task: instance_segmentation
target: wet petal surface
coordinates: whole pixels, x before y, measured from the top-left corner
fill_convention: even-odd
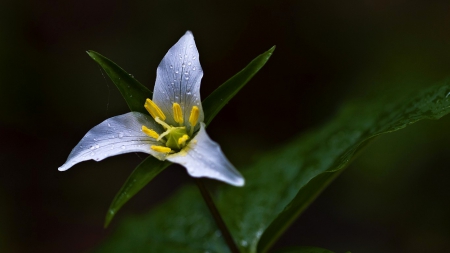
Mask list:
[[[167,160],[184,166],[192,177],[206,177],[218,180],[237,186],[244,186],[244,179],[242,176],[227,159],[222,152],[219,145],[210,139],[205,130],[205,123],[200,123],[201,127],[199,131],[192,141],[181,151],[175,154],[167,156]]]
[[[150,154],[161,160],[164,159],[165,155],[151,150],[150,145],[158,145],[158,142],[141,131],[143,125],[161,132],[162,128],[149,116],[138,112],[131,112],[125,114],[109,118],[93,128],[87,133],[75,147],[70,154],[67,160],[58,170],[65,171],[77,163],[88,160],[94,160],[99,161],[109,157],[121,154],[133,152],[142,152]]]
[[[153,100],[161,109],[167,117],[166,122],[172,125],[177,125],[174,119],[173,110],[173,103],[177,103],[181,106],[184,122],[188,122],[193,105],[199,107],[200,111],[199,122],[202,122],[204,117],[201,105],[200,90],[200,84],[203,73],[199,60],[199,54],[192,34],[189,30],[168,52],[164,57],[157,69],[157,76],[153,96]]]

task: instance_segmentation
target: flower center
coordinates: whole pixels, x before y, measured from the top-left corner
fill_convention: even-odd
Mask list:
[[[191,112],[189,119],[190,128],[189,135],[184,124],[183,112],[181,106],[177,103],[173,103],[172,107],[174,120],[179,126],[175,127],[170,125],[165,122],[166,117],[160,108],[151,100],[147,99],[144,106],[157,123],[163,126],[165,130],[165,132],[158,134],[155,130],[147,128],[146,126],[142,126],[142,131],[149,136],[157,141],[161,143],[161,145],[152,145],[151,148],[152,150],[163,153],[171,153],[178,152],[187,145],[187,141],[192,137],[194,129],[198,122],[199,114],[199,109],[196,105],[192,107]]]

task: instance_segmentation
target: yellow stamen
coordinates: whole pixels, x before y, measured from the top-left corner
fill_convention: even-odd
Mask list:
[[[171,126],[170,126],[158,117],[157,117],[155,118],[154,118],[156,122],[163,126],[165,129],[171,129]]]
[[[173,115],[174,119],[177,123],[182,124],[184,120],[183,119],[182,110],[179,104],[177,103],[173,103]]]
[[[192,127],[195,127],[198,122],[199,114],[199,108],[197,106],[193,106],[191,112],[189,119],[189,122]]]
[[[167,153],[171,152],[171,148],[165,147],[163,146],[159,146],[153,145],[152,144],[151,149],[157,152],[163,153]]]
[[[149,99],[147,99],[144,106],[149,113],[150,113],[153,118],[157,118],[158,117],[165,121],[166,117],[159,107],[151,100]]]
[[[185,143],[189,138],[190,137],[186,134],[184,135],[178,139],[178,145],[184,145]]]
[[[149,136],[155,139],[157,139],[159,136],[159,134],[154,131],[155,130],[150,129],[145,126],[142,126],[142,131]]]

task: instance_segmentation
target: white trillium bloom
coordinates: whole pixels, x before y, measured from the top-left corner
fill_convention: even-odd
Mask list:
[[[157,68],[157,76],[152,100],[147,99],[144,106],[151,116],[136,112],[132,112],[110,118],[91,129],[80,141],[70,154],[67,160],[58,170],[65,171],[80,162],[93,159],[99,161],[109,157],[125,153],[136,152],[142,152],[147,153],[162,161],[166,160],[183,165],[191,176],[213,178],[237,186],[244,186],[244,179],[241,175],[226,158],[222,152],[219,145],[210,139],[205,130],[204,118],[199,90],[203,72],[200,65],[199,56],[192,33],[188,31],[167,53]]]

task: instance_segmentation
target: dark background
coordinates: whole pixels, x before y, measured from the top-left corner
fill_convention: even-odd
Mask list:
[[[346,100],[382,93],[387,89],[408,90],[432,85],[450,75],[450,4],[446,1],[367,0],[363,1],[132,1],[25,1],[1,0],[0,6],[0,252],[82,252],[94,247],[107,237],[125,216],[147,212],[154,205],[163,201],[182,185],[192,182],[182,168],[175,165],[163,172],[121,210],[109,229],[103,229],[104,216],[112,199],[136,165],[144,158],[144,154],[131,154],[110,158],[99,163],[91,161],[80,164],[64,173],[56,170],[64,162],[73,147],[90,128],[109,117],[127,112],[128,108],[111,81],[87,55],[85,50],[95,50],[116,62],[148,87],[153,88],[157,66],[168,49],[188,30],[193,31],[200,54],[204,75],[201,92],[203,98],[261,53],[276,45],[277,49],[265,67],[223,110],[207,130],[212,139],[216,140],[237,168],[243,168],[271,149],[288,141],[295,135],[328,121]],[[449,118],[440,121],[422,122],[379,139],[343,173],[293,225],[281,238],[276,248],[292,245],[320,246],[338,252],[444,252],[450,248],[450,195],[448,158],[450,150]]]

